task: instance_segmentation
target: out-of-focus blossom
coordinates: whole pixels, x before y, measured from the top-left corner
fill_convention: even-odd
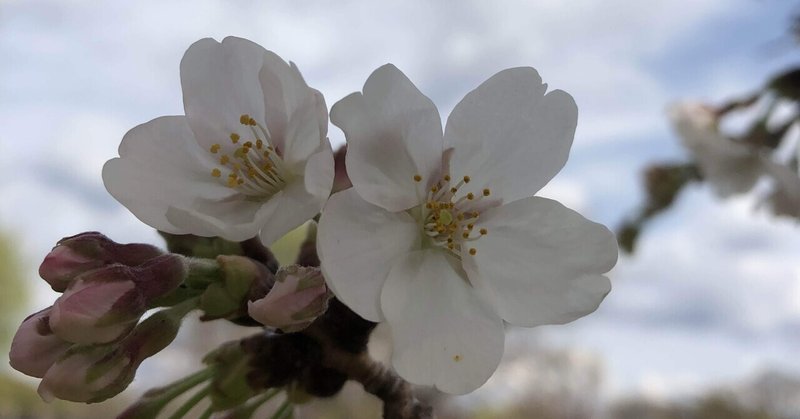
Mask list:
[[[325,207],[319,225],[318,247],[322,270],[334,294],[365,319],[388,322],[394,343],[393,364],[400,375],[414,383],[431,385],[450,393],[466,393],[482,385],[497,367],[504,349],[504,322],[521,326],[566,323],[593,312],[610,290],[610,281],[603,275],[617,263],[617,246],[612,232],[551,200],[532,196],[566,164],[577,121],[577,108],[571,96],[560,90],[549,92],[533,68],[513,68],[496,74],[466,96],[451,113],[443,135],[438,109],[395,66],[387,65],[376,70],[365,83],[362,93],[351,94],[333,106],[330,120],[344,131],[348,142],[347,169],[354,188],[334,194]]]
[[[327,305],[331,295],[328,290],[319,268],[292,265],[281,269],[277,273],[273,287],[265,297],[248,304],[248,312],[251,317],[264,325],[280,329],[285,332],[293,332],[301,330],[306,327],[327,309]]]
[[[718,114],[714,108],[700,102],[686,101],[672,104],[668,108],[668,115],[682,143],[692,154],[703,177],[720,197],[724,197],[749,191],[765,171],[765,162],[756,147],[731,140],[721,133],[718,128],[719,122]]]
[[[144,244],[118,244],[99,232],[86,232],[60,240],[46,257],[40,266],[39,271],[40,276],[51,285],[55,291],[63,292],[75,277],[90,270],[114,263],[130,266],[136,266],[164,253],[155,246]]]
[[[800,218],[800,178],[797,173],[785,166],[772,163],[766,166],[766,170],[773,180],[772,189],[764,202],[776,215]]]
[[[39,378],[43,377],[46,372],[69,348],[72,344],[55,335],[49,325],[49,321],[52,308],[50,307],[30,316],[23,321],[16,333],[12,342],[9,355],[10,365],[15,369],[27,375]]]
[[[257,236],[268,245],[318,213],[330,193],[334,175],[332,152],[327,136],[327,110],[322,94],[307,86],[295,64],[288,64],[275,54],[245,39],[228,37],[220,43],[212,39],[203,39],[193,44],[184,55],[180,70],[186,116],[165,116],[135,127],[125,135],[119,149],[120,157],[107,162],[103,170],[104,182],[110,193],[146,224],[168,233],[216,236],[237,242]]]

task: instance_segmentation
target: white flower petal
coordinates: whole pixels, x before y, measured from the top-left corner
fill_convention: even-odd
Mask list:
[[[589,221],[577,213],[552,200],[533,196],[491,209],[480,215],[476,228],[487,228],[487,234],[473,243],[478,253],[464,260],[464,266],[474,284],[494,295],[495,304],[501,317],[513,325],[530,327],[546,324],[561,324],[569,322],[593,312],[610,290],[610,282],[603,274],[610,270],[617,262],[618,252],[614,236],[605,226]]]
[[[119,148],[120,157],[107,162],[103,169],[103,181],[109,193],[125,206],[138,218],[154,228],[171,233],[197,233],[179,228],[167,220],[166,214],[169,207],[190,208],[196,198],[223,199],[235,193],[219,184],[211,175],[212,164],[203,157],[184,116],[167,116],[158,118],[133,128],[125,135]]]
[[[313,195],[322,198],[324,203],[331,193],[335,173],[333,152],[330,144],[326,139],[323,144],[316,153],[309,157],[305,167],[304,179],[306,190]]]
[[[263,64],[266,50],[253,42],[235,37],[227,37],[220,43],[210,38],[202,39],[192,44],[185,54],[180,65],[181,82],[183,91],[184,108],[191,127],[201,147],[207,151],[213,144],[228,144],[230,133],[237,133],[243,138],[252,137],[251,131],[240,123],[240,115],[247,114],[263,125],[265,112],[264,97],[259,84],[259,72]]]
[[[206,237],[216,236],[233,241],[243,241],[257,236],[260,230],[262,217],[258,215],[280,192],[266,203],[249,200],[246,196],[239,194],[234,195],[226,199],[220,200],[196,199],[190,207],[169,207],[166,214],[167,220],[180,229],[195,235]]]
[[[365,319],[378,322],[383,319],[380,309],[380,292],[393,261],[419,246],[420,234],[417,222],[407,213],[391,213],[381,208],[364,201],[354,189],[348,189],[332,195],[325,206],[319,224],[317,239],[317,247],[323,273],[335,294],[341,301]]]
[[[307,158],[314,150],[318,148],[327,135],[328,114],[324,99],[318,91],[308,87],[294,63],[289,64],[271,51],[265,51],[264,64],[259,74],[259,78],[264,97],[267,127],[270,134],[270,142],[281,154],[286,162],[292,165]],[[317,127],[316,131],[311,129]]]
[[[278,194],[271,198],[262,210],[264,222],[260,235],[262,243],[269,246],[290,231],[298,227],[318,214],[325,204],[327,195],[313,195],[308,192],[302,178],[288,185]]]
[[[391,269],[381,294],[381,307],[391,331],[393,342],[393,364],[398,373],[411,383],[435,386],[442,391],[453,394],[464,394],[479,388],[496,369],[504,351],[504,326],[501,319],[467,282],[466,276],[456,261],[437,250],[415,252],[398,261]]]
[[[425,182],[432,182],[431,177],[438,173],[442,163],[442,133],[440,116],[434,104],[416,88],[406,76],[390,63],[374,71],[364,85],[363,93],[354,93],[337,102],[331,109],[331,121],[344,131],[348,144],[346,163],[348,174],[355,188],[364,199],[391,211],[399,211],[420,204],[416,189],[420,186],[414,180],[415,175],[421,175]]]
[[[475,192],[489,187],[493,195],[507,202],[532,196],[548,182],[566,163],[577,123],[577,108],[572,96],[558,89],[545,95],[546,88],[536,70],[526,67],[508,69],[497,73],[471,92],[456,106],[448,119],[445,131],[445,148],[455,147],[450,164],[450,173],[456,178],[469,175],[473,181],[467,189]]]
[[[286,136],[284,142],[284,149],[278,149],[284,161],[289,167],[294,168],[305,163],[308,158],[325,143],[328,142],[327,138],[320,134],[319,108],[325,106],[321,95],[310,94],[307,98],[291,115],[286,130]]]

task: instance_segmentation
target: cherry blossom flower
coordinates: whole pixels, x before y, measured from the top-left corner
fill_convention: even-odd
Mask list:
[[[219,236],[229,240],[241,241],[258,235],[268,245],[318,213],[330,193],[334,174],[332,152],[327,136],[327,110],[322,94],[307,86],[295,64],[288,64],[275,54],[242,38],[228,37],[220,43],[212,39],[201,39],[188,49],[181,62],[180,70],[186,116],[164,116],[133,128],[124,137],[119,149],[120,157],[108,161],[103,170],[103,180],[109,192],[143,222],[167,233]]]
[[[394,66],[386,65],[373,72],[360,92],[349,95],[333,106],[330,120],[344,131],[349,145],[345,163],[354,187],[334,194],[324,208],[319,225],[318,248],[323,272],[336,296],[365,319],[388,322],[394,343],[393,366],[401,376],[416,384],[432,385],[448,393],[468,393],[483,384],[497,367],[504,349],[504,323],[528,327],[569,322],[593,312],[610,290],[610,281],[603,275],[617,263],[617,248],[612,232],[552,200],[533,196],[565,165],[576,127],[577,109],[571,96],[560,90],[549,91],[533,68],[512,68],[496,74],[467,95],[452,111],[443,134],[438,109]]]
[[[750,191],[764,171],[764,159],[760,156],[755,147],[733,141],[719,131],[719,119],[714,108],[700,102],[686,101],[670,105],[667,112],[675,130],[684,145],[692,154],[697,163],[698,169],[718,196],[725,197]]]

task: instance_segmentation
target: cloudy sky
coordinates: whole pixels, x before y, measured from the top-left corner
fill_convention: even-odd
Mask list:
[[[88,230],[100,230],[119,242],[143,241],[159,243],[159,239],[105,192],[100,175],[102,164],[114,155],[124,133],[133,126],[161,115],[183,113],[178,68],[183,51],[198,38],[234,35],[250,38],[298,65],[310,85],[322,91],[329,104],[360,88],[369,73],[383,63],[393,62],[438,104],[444,116],[467,91],[499,70],[514,66],[534,66],[550,86],[571,92],[581,108],[573,154],[567,166],[543,192],[599,221],[615,227],[641,198],[637,173],[650,161],[685,159],[670,131],[663,110],[668,103],[684,97],[719,101],[754,90],[766,76],[785,68],[799,56],[786,32],[793,2],[761,0],[607,1],[330,1],[283,2],[261,1],[152,1],[120,2],[0,0],[0,229],[14,235],[27,262],[37,305],[47,305],[55,296],[35,276],[36,264],[59,238]],[[537,334],[551,345],[595,353],[603,360],[607,375],[605,391],[611,397],[635,392],[666,397],[750,375],[768,367],[800,373],[800,359],[794,351],[800,344],[800,228],[792,221],[775,219],[755,209],[755,196],[718,203],[704,186],[686,189],[676,207],[649,227],[635,257],[622,259],[612,275],[614,289],[598,313],[571,325],[517,333]],[[331,127],[331,140],[338,144],[344,141],[340,130]]]

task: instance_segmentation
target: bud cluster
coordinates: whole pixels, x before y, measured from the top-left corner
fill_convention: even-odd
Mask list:
[[[165,253],[153,246],[142,244],[117,244],[100,233],[90,232],[62,239],[44,260],[39,269],[40,276],[62,295],[49,307],[30,316],[23,321],[14,338],[9,355],[11,366],[21,372],[42,379],[38,392],[45,399],[59,398],[72,401],[91,402],[101,401],[118,393],[128,385],[141,361],[161,350],[175,337],[182,317],[194,306],[180,305],[158,313],[139,323],[141,318],[154,301],[178,288],[189,272],[184,257]]]

